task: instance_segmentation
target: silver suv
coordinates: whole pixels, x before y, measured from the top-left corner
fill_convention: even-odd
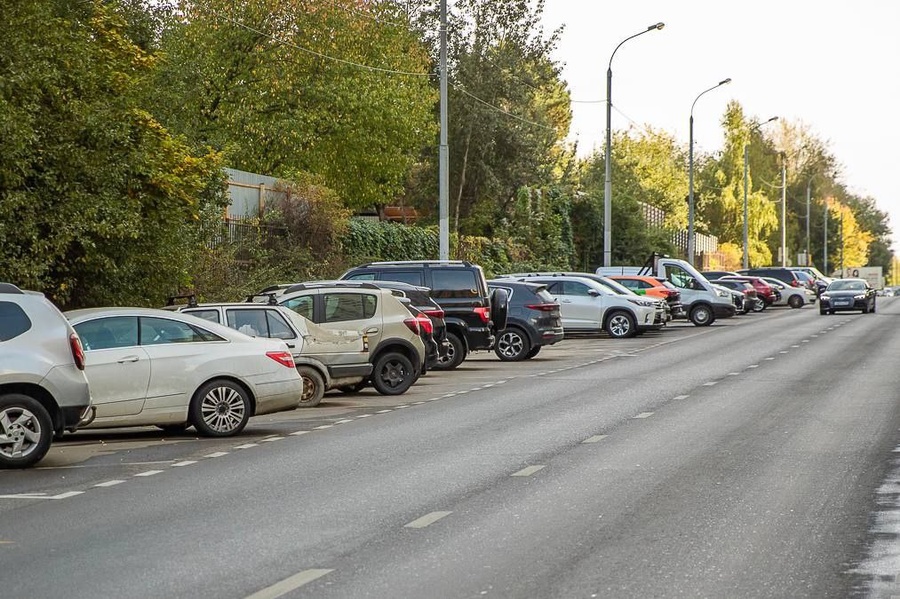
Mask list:
[[[284,340],[291,351],[298,371],[303,379],[303,393],[299,407],[314,407],[320,403],[326,390],[347,386],[354,386],[368,379],[372,372],[372,365],[369,360],[368,336],[352,330],[330,330],[315,324],[292,310],[272,304],[244,303],[197,303],[194,296],[171,297],[165,309],[177,311],[228,326],[249,335],[273,338]],[[176,299],[187,299],[187,304],[174,304]]]
[[[88,382],[84,373],[84,353],[79,337],[63,315],[43,294],[22,290],[8,283],[0,283],[0,468],[22,468],[34,465],[46,455],[53,437],[75,429],[91,416],[91,398]]]

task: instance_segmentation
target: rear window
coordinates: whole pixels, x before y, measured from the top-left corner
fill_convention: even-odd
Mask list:
[[[218,310],[214,309],[197,309],[195,310],[183,310],[182,312],[208,321],[216,323],[220,323],[220,318]]]
[[[325,314],[324,323],[368,319],[375,315],[377,303],[376,296],[369,294],[349,293],[324,294],[324,306]]]
[[[31,327],[31,321],[19,305],[11,302],[0,302],[0,342],[6,341],[16,337],[28,331]]]
[[[418,286],[423,286],[423,276],[421,271],[386,270],[380,273],[380,279],[385,280],[405,283]]]
[[[545,288],[541,288],[534,293],[545,303],[555,303],[555,299],[551,293]]]
[[[434,268],[432,272],[432,295],[436,298],[470,298],[483,296],[483,286],[480,285],[475,271],[467,269],[454,269]]]

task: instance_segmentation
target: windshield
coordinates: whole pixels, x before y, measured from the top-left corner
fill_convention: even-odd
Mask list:
[[[842,280],[837,280],[828,285],[826,291],[866,291],[866,283],[864,280],[856,279],[844,279]]]

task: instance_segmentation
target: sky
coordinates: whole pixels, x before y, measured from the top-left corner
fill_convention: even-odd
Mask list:
[[[648,32],[621,45],[612,62],[612,130],[649,126],[669,132],[682,144],[688,145],[691,105],[700,93],[730,76],[732,82],[703,95],[693,108],[695,152],[718,152],[724,141],[720,123],[729,100],[739,101],[749,119],[763,121],[773,116],[806,126],[813,135],[823,140],[840,165],[838,180],[856,195],[874,197],[877,208],[889,214],[895,252],[900,253],[900,171],[892,148],[900,142],[900,5],[896,0],[861,0],[838,2],[831,0],[758,0],[752,3],[723,0],[651,0],[611,2],[600,0],[546,0],[543,21],[546,34],[563,24],[565,28],[553,58],[560,63],[574,103],[571,139],[578,141],[580,155],[602,150],[605,133],[606,72],[612,52],[622,40],[660,21],[666,24],[662,30]]]

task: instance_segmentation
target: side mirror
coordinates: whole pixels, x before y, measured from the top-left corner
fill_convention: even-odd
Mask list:
[[[691,288],[695,290],[705,290],[704,286],[702,284],[699,280],[693,279],[691,284]]]
[[[591,289],[588,291],[588,295],[592,297],[597,297],[601,295],[599,292],[593,289]]]

